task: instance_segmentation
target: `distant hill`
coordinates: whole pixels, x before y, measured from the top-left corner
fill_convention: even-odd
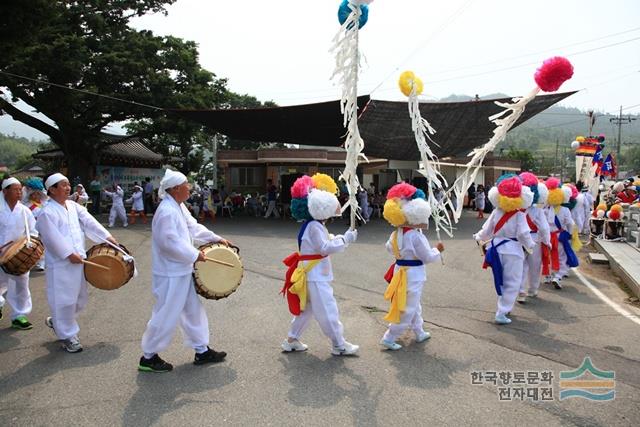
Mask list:
[[[48,143],[49,141],[30,139],[13,135],[7,135],[0,133],[0,164],[6,165],[11,170],[17,169],[26,163],[32,160],[31,155],[37,151],[42,144]]]

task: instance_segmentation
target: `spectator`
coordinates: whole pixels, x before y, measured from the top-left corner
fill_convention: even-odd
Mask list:
[[[472,183],[468,190],[468,199],[467,203],[468,203],[467,207],[471,209],[473,209],[475,204],[475,198],[476,190],[475,183]]]
[[[480,219],[484,218],[483,214],[485,207],[485,197],[486,197],[483,185],[479,184],[476,191],[475,196],[475,206],[478,212],[478,214],[477,218]]]
[[[272,179],[267,179],[267,201],[268,205],[267,210],[264,216],[265,219],[269,218],[273,212],[275,216],[277,218],[281,217],[280,216],[276,205],[277,199],[277,189],[275,185],[273,185]]]
[[[359,206],[361,210],[361,215],[364,220],[368,222],[371,216],[372,208],[369,207],[368,194],[363,188],[360,188],[357,193],[357,198]]]
[[[369,195],[372,197],[373,197],[377,194],[376,189],[374,182],[370,182],[368,190]]]
[[[101,198],[102,185],[97,176],[90,182],[90,188],[92,204],[92,213],[95,215],[99,215],[101,212],[100,206]]]
[[[145,180],[145,184],[143,190],[144,204],[144,208],[145,214],[152,214],[154,209],[154,189],[149,176]]]
[[[258,217],[261,213],[260,206],[259,208],[258,198],[253,196],[253,194],[249,194],[249,197],[246,202],[246,206],[247,214],[253,216]]]

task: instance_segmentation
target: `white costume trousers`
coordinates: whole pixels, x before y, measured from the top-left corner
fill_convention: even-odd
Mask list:
[[[184,336],[184,345],[193,348],[199,353],[206,351],[209,343],[209,331],[208,318],[195,290],[192,276],[191,274],[175,277],[158,276],[154,274],[152,278],[153,295],[156,299],[151,318],[143,335],[141,344],[145,357],[150,357],[165,350],[170,345],[178,325],[182,328]]]
[[[505,315],[512,311],[516,299],[522,282],[524,266],[524,259],[516,255],[503,254],[499,254],[503,269],[503,277],[502,296],[498,296],[497,305],[497,310],[496,315]]]
[[[128,222],[126,212],[124,205],[120,205],[112,204],[109,216],[109,227],[113,227],[117,219],[121,219],[123,226],[127,226]]]
[[[532,251],[532,253],[525,256],[522,280],[520,288],[520,292],[523,293],[527,292],[527,283],[528,285],[528,292],[535,293],[538,291],[540,283],[540,278],[542,270],[542,248],[541,243],[536,243]]]
[[[331,341],[333,346],[339,347],[344,345],[343,326],[339,319],[339,313],[336,301],[332,290],[331,282],[315,281],[307,281],[307,287],[308,299],[305,309],[300,315],[295,317],[292,321],[288,337],[295,339],[299,339],[307,327],[312,316],[316,319],[322,331]]]
[[[55,266],[49,265],[46,270],[47,297],[50,308],[55,332],[59,339],[67,339],[76,336],[79,332],[79,326],[77,322],[77,316],[84,308],[88,300],[88,295],[87,286],[84,275],[84,264],[73,264],[69,262],[65,265],[59,266]]]
[[[10,275],[5,273],[3,270],[0,270],[0,308],[5,305],[5,298],[12,310],[11,320],[13,320],[19,316],[31,314],[32,309],[32,301],[29,286],[29,272],[19,276]]]
[[[559,241],[558,245],[559,265],[559,270],[553,274],[554,278],[561,280],[565,275],[568,275],[570,268],[567,263],[567,256],[563,245]]]
[[[401,315],[399,324],[390,324],[383,337],[384,340],[391,341],[395,341],[409,328],[417,335],[423,333],[423,323],[421,301],[422,292],[425,282],[423,281],[409,281],[407,284],[407,299],[405,311]]]

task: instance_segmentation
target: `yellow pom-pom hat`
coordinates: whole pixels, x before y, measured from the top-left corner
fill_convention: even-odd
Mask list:
[[[389,189],[383,211],[383,216],[393,227],[410,226],[415,226],[424,224],[428,224],[428,221],[431,214],[431,210],[423,191],[407,183],[399,183]]]

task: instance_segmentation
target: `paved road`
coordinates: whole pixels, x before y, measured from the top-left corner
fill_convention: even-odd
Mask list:
[[[422,303],[426,327],[434,336],[425,344],[415,344],[408,335],[402,342],[407,346],[394,354],[380,349],[377,344],[385,328],[382,276],[391,260],[382,247],[391,229],[379,219],[361,229],[359,241],[348,250],[347,256],[334,258],[335,287],[347,339],[361,345],[361,355],[354,358],[336,358],[329,355],[329,345],[314,322],[304,338],[311,350],[298,354],[284,355],[278,350],[291,318],[279,294],[284,270],[280,260],[294,249],[297,224],[288,221],[239,218],[218,220],[214,230],[240,245],[246,270],[243,284],[233,296],[220,301],[205,301],[215,346],[230,353],[225,363],[201,368],[191,364],[193,353],[183,347],[179,332],[164,357],[177,367],[169,374],[139,374],[136,369],[140,351],[140,339],[154,302],[150,290],[150,227],[140,225],[114,231],[115,236],[135,253],[140,276],[121,289],[110,293],[91,288],[89,305],[80,318],[83,353],[66,354],[43,323],[47,313],[43,274],[33,273],[31,288],[34,296],[33,331],[26,332],[10,330],[7,316],[0,323],[0,424],[15,426],[119,425],[134,426],[165,425],[410,425],[637,425],[640,418],[640,326],[614,311],[573,276],[561,292],[544,288],[538,300],[514,309],[512,326],[500,327],[491,323],[496,304],[489,271],[480,270],[481,255],[469,236],[480,224],[469,216],[463,220],[454,240],[446,240],[446,265],[430,265]],[[497,384],[472,385],[472,372],[552,372],[553,401],[500,401]],[[587,355],[600,370],[615,371],[615,401],[598,403],[577,398],[559,401],[558,373],[578,368]],[[588,266],[581,269],[598,289],[636,315],[640,311],[624,302],[626,297],[605,270]],[[330,225],[331,232],[341,232],[346,226],[341,223]],[[541,393],[547,384],[530,385]]]

